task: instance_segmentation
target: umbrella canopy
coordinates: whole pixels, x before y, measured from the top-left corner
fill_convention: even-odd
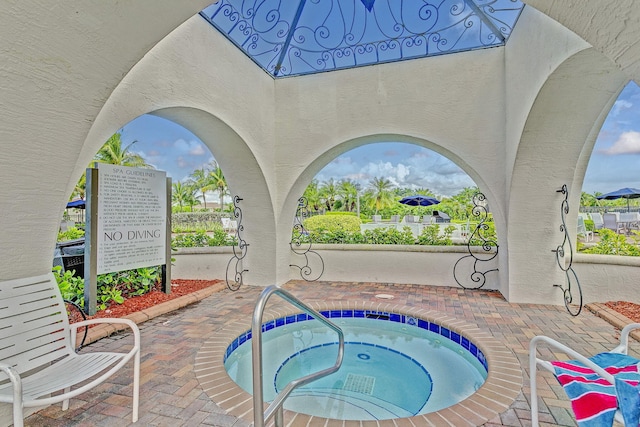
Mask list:
[[[86,203],[86,201],[84,200],[75,200],[67,203],[66,208],[72,208],[85,209]]]
[[[428,206],[438,204],[441,202],[434,198],[422,195],[414,195],[405,197],[398,202],[404,204],[411,206]]]
[[[627,211],[629,211],[629,199],[634,198],[640,198],[640,189],[632,188],[623,188],[618,190],[601,195],[596,198],[600,200],[604,199],[609,200],[613,200],[623,198],[627,199]]]

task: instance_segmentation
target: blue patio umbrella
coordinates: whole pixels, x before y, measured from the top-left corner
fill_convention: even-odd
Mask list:
[[[86,205],[86,201],[84,200],[73,200],[75,201],[68,202],[66,206],[66,208],[72,208],[85,209]]]
[[[411,206],[428,206],[438,204],[441,202],[434,198],[428,196],[422,195],[411,195],[413,196],[408,196],[401,199],[399,203],[405,204]]]
[[[597,199],[602,200],[602,199],[609,200],[613,200],[623,198],[627,199],[627,211],[629,211],[629,199],[636,198],[640,198],[640,189],[632,188],[621,188],[621,189],[611,192],[597,196]]]

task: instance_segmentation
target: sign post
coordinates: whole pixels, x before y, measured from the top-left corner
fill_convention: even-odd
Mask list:
[[[85,310],[89,314],[95,314],[97,303],[97,275],[107,273],[160,265],[170,265],[170,251],[167,234],[167,206],[169,202],[166,173],[162,171],[99,163],[96,169],[87,169],[87,192],[88,196],[85,247],[89,249],[84,255],[90,259],[85,264]],[[163,283],[163,289],[170,290],[170,285]]]

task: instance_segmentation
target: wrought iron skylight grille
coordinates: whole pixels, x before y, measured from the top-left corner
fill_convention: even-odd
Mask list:
[[[503,45],[511,33],[524,5],[521,0],[240,0],[221,0],[200,12],[202,16],[234,43],[261,67],[275,77],[291,76],[444,54]]]

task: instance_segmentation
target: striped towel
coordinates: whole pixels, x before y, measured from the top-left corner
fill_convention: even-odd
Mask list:
[[[579,427],[599,427],[612,426],[616,409],[618,405],[618,399],[616,395],[616,387],[596,374],[592,369],[586,367],[579,361],[573,360],[569,361],[552,361],[558,381],[562,385],[570,400]],[[640,418],[640,397],[637,386],[640,381],[639,360],[626,355],[614,353],[602,353],[588,359],[616,377],[616,381],[623,384],[617,385],[623,414],[626,426],[637,426]]]

